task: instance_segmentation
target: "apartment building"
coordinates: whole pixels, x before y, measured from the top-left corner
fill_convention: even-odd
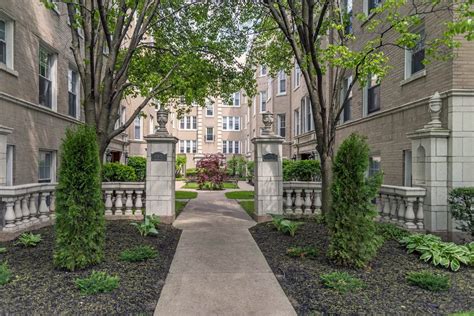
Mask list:
[[[66,5],[59,2],[54,10],[46,9],[40,1],[22,0],[1,0],[0,6],[0,185],[16,185],[39,182],[54,182],[56,178],[56,171],[58,164],[58,153],[62,139],[67,128],[81,123],[84,117],[80,106],[81,93],[80,81],[70,49],[71,41]],[[113,141],[110,146],[109,159],[123,160],[123,153],[128,145],[125,134]]]

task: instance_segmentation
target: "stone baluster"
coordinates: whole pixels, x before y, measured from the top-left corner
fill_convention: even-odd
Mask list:
[[[112,203],[112,195],[113,191],[111,190],[107,190],[105,193],[105,215],[113,215],[112,208],[113,204]]]
[[[312,206],[311,191],[313,190],[309,189],[305,189],[304,209],[304,213],[307,215],[311,214],[312,212]]]
[[[415,221],[415,215],[413,205],[416,198],[409,197],[406,200],[407,205],[405,215],[405,226],[410,229],[412,229],[416,228]]]
[[[40,199],[39,212],[40,216],[39,217],[41,222],[48,221],[49,219],[48,214],[49,210],[46,202],[47,196],[50,194],[47,192],[43,192],[45,191],[41,192]]]
[[[315,196],[314,199],[315,213],[321,213],[321,208],[322,204],[321,199],[321,191],[318,189],[317,188],[314,192]]]
[[[38,211],[36,205],[38,197],[38,193],[33,193],[30,195],[29,202],[29,209],[31,216],[31,221],[33,222],[37,222],[39,221],[38,216]]]
[[[295,204],[294,213],[299,214],[303,213],[302,212],[303,200],[301,196],[302,194],[302,189],[295,189]]]
[[[49,207],[50,213],[50,217],[53,221],[54,220],[56,216],[55,217],[56,203],[56,195],[54,190],[50,192],[50,203]]]
[[[23,223],[27,223],[30,222],[30,213],[28,205],[30,194],[25,194],[22,198],[21,203],[22,213]]]
[[[379,214],[380,217],[382,217],[384,216],[383,211],[383,196],[384,195],[380,194],[376,197],[376,204],[377,210]]]
[[[418,229],[424,229],[424,211],[423,206],[424,208],[423,202],[424,204],[424,198],[422,197],[418,197],[417,209],[416,216],[416,224]]]
[[[118,191],[117,189],[116,193],[115,204],[115,215],[123,215],[123,210],[122,212],[123,204],[122,195],[123,195],[122,191]]]
[[[142,210],[143,206],[142,195],[143,194],[141,190],[140,190],[136,192],[135,209],[135,215],[142,215]]]
[[[384,194],[383,197],[384,202],[383,211],[384,216],[385,220],[389,221],[390,219],[391,212],[390,207],[390,195],[386,194]]]
[[[391,204],[390,208],[391,212],[390,214],[390,218],[392,222],[396,222],[398,221],[397,219],[398,213],[397,215],[398,205],[397,197],[395,196],[391,196],[390,199]]]
[[[398,223],[403,225],[405,222],[405,210],[406,212],[405,200],[403,197],[399,196],[397,196],[398,206]]]
[[[5,220],[5,230],[11,231],[16,229],[15,219],[16,219],[14,208],[15,202],[15,198],[7,198],[4,200],[6,204],[6,210],[4,218]]]
[[[125,211],[125,215],[133,215],[133,190],[126,190],[125,192],[126,196]]]
[[[285,192],[286,192],[286,196],[285,209],[284,208],[285,213],[292,213],[293,211],[293,203],[292,194],[293,190],[291,189],[286,189]]]
[[[14,207],[15,219],[17,226],[22,226],[23,222],[23,216],[21,206],[21,200],[22,200],[20,196],[16,196],[15,198]]]

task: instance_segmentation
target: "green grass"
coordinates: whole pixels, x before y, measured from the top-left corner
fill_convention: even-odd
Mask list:
[[[226,192],[225,195],[228,199],[248,200],[254,199],[254,191],[233,191],[231,192]]]
[[[199,189],[199,187],[197,183],[195,182],[188,182],[181,188],[190,189]],[[225,189],[237,189],[239,188],[237,184],[228,182],[224,182],[223,187]]]
[[[175,207],[176,217],[178,217],[186,205],[188,203],[184,201],[175,201]]]
[[[240,200],[242,201],[238,201],[238,202],[247,213],[249,216],[253,216],[255,212],[254,205],[254,201],[252,200]]]
[[[223,185],[224,189],[237,189],[239,188],[237,184],[235,183],[225,182]]]
[[[198,194],[197,192],[189,191],[176,191],[175,194],[175,198],[178,199],[192,199],[196,198]]]

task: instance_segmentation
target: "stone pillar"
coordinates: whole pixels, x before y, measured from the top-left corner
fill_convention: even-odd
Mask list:
[[[6,185],[7,179],[7,174],[6,176],[7,168],[6,162],[7,158],[7,137],[13,130],[10,128],[5,127],[1,125],[0,126],[0,186],[2,186]]]
[[[254,172],[255,182],[255,218],[258,222],[271,220],[270,214],[283,214],[283,185],[282,162],[282,145],[284,140],[282,137],[274,135],[272,128],[273,120],[273,113],[267,112],[262,115],[265,126],[260,137],[256,137],[251,140],[254,145],[254,156],[255,168]]]
[[[159,216],[164,223],[172,223],[175,218],[175,176],[176,148],[177,138],[170,135],[165,127],[168,120],[168,112],[161,108],[157,113],[158,128],[155,133],[145,137],[147,144],[147,159],[146,182],[146,203],[145,214],[150,215],[154,214]]]
[[[448,166],[448,139],[451,132],[447,129],[442,127],[440,119],[442,101],[439,93],[435,93],[429,103],[429,109],[431,116],[431,121],[421,129],[406,135],[412,140],[412,160],[413,186],[424,187],[427,191],[424,201],[424,228],[429,231],[446,231],[450,230],[448,224],[449,220],[447,199],[448,191],[447,174]]]

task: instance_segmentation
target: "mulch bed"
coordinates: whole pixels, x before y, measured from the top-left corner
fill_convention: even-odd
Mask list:
[[[302,315],[313,314],[391,314],[403,314],[407,315],[418,314],[446,314],[462,311],[469,311],[474,312],[474,268],[463,266],[458,272],[454,273],[442,268],[438,268],[418,260],[418,256],[414,254],[409,254],[395,241],[387,241],[381,248],[367,270],[359,270],[340,267],[329,261],[325,254],[328,247],[328,235],[327,230],[323,225],[312,222],[306,222],[298,231],[294,238],[276,231],[271,223],[260,224],[250,229],[250,231],[260,248],[282,287],[298,314]],[[405,279],[408,271],[428,270],[445,273],[450,277],[452,286],[450,290],[446,292],[434,293],[408,284]],[[323,287],[320,280],[320,275],[337,271],[345,271],[363,280],[366,284],[366,288],[344,294],[341,294],[334,290]],[[317,248],[320,254],[315,260],[308,259],[292,258],[286,255],[287,248],[294,246],[306,246],[311,245]]]
[[[129,314],[152,315],[156,306],[173,258],[179,239],[181,231],[167,225],[160,225],[158,237],[141,237],[135,227],[131,226],[129,221],[107,221],[105,261],[88,269],[76,272],[59,271],[53,268],[54,227],[50,226],[33,232],[42,234],[43,241],[33,248],[23,248],[19,246],[13,246],[15,241],[0,243],[0,247],[8,247],[8,252],[0,256],[0,261],[6,260],[15,277],[10,283],[0,287],[0,314],[40,314],[44,315],[59,314],[102,314]],[[88,296],[82,295],[73,283],[76,278],[89,276],[92,270],[103,271],[120,277],[119,287],[112,292]],[[132,263],[118,260],[122,250],[145,244],[154,247],[159,253],[159,257],[144,262]]]

